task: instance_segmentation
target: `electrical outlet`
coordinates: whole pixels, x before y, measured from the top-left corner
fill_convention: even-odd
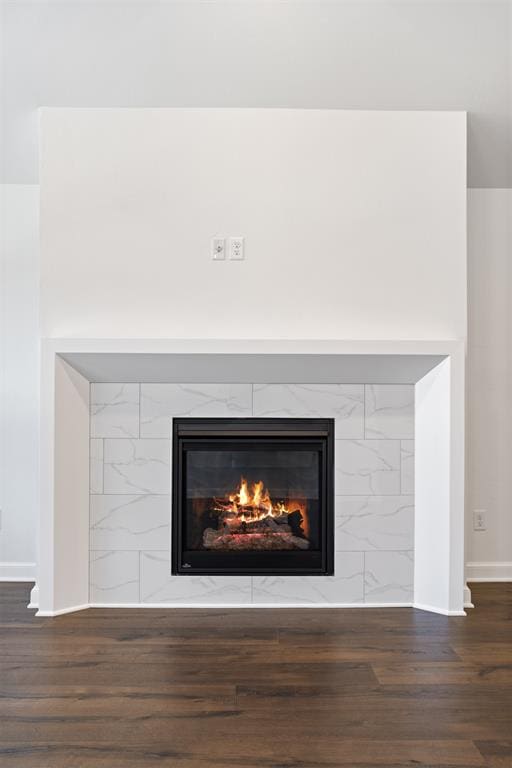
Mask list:
[[[225,260],[226,256],[225,251],[225,238],[217,237],[213,237],[211,243],[211,256],[213,260]]]
[[[229,258],[232,260],[244,260],[244,237],[230,237],[230,253]]]
[[[487,510],[483,509],[475,509],[473,513],[473,531],[487,531]]]

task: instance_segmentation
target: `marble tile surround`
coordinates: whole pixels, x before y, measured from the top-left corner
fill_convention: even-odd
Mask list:
[[[90,434],[91,438],[139,437],[139,405],[140,389],[138,384],[105,384],[91,387],[90,414]]]
[[[411,603],[413,595],[414,481],[414,389],[413,385],[331,384],[111,384],[91,384],[90,499],[90,600],[95,604],[154,604],[241,605],[376,604]],[[335,575],[331,577],[180,577],[170,575],[169,529],[170,517],[170,420],[172,416],[223,417],[235,416],[335,417],[336,457],[336,494]]]

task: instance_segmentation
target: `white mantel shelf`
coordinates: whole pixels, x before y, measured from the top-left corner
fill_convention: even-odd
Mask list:
[[[202,354],[350,354],[358,355],[379,354],[426,355],[449,355],[463,343],[459,340],[389,340],[291,339],[234,339],[154,338],[150,339],[140,338],[63,338],[42,338],[43,346],[53,347],[61,353],[95,353]]]
[[[88,589],[89,389],[90,381],[216,381],[222,371],[223,381],[254,381],[257,370],[263,370],[262,380],[318,382],[349,381],[402,382],[415,384],[416,405],[415,428],[416,451],[415,468],[416,481],[414,607],[450,615],[464,615],[464,341],[455,340],[390,341],[386,340],[292,340],[100,339],[53,338],[41,340],[41,480],[40,543],[37,586],[39,615],[49,616],[89,607]]]

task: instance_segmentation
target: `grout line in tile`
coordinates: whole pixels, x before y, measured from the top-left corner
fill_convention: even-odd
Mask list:
[[[363,439],[366,439],[366,406],[367,386],[365,383],[363,386]]]
[[[90,494],[90,496],[131,496],[142,497],[140,498],[151,496],[166,497],[170,497],[171,493],[157,493],[149,491],[135,491],[121,492],[111,492],[95,494]]]
[[[118,548],[113,545],[109,546],[109,548],[91,546],[90,553],[97,552],[127,553],[136,553],[140,552],[143,554],[144,552],[153,553],[159,553],[164,552],[167,556],[169,553],[169,549],[164,550],[160,547],[156,549],[152,548],[150,545],[146,544],[144,550],[140,550],[136,547],[131,548],[121,547],[123,548]]]
[[[141,602],[141,563],[142,553],[140,549],[139,551],[138,563],[139,569],[139,575],[138,592],[139,602]]]
[[[255,385],[268,386],[314,386],[321,387],[325,386],[342,387],[368,386],[391,387],[404,387],[409,386],[414,388],[414,383],[409,382],[397,383],[366,381],[341,381],[319,382],[317,379],[298,382],[295,380],[291,381],[285,380],[273,381],[266,378],[264,381],[260,381],[254,382]],[[93,382],[89,383],[96,385],[112,384],[125,386],[130,384],[145,383],[149,383],[154,386],[176,386],[180,387],[192,385],[196,386],[223,385],[228,386],[232,384],[241,385],[250,385],[252,381],[232,381],[208,379],[207,381],[203,380],[174,381],[130,382],[109,381]]]
[[[399,445],[399,460],[400,482],[400,492],[402,495],[403,491],[403,480],[402,463],[403,465],[402,458],[402,440],[400,440]]]
[[[363,552],[363,603],[366,602],[366,552]]]
[[[91,438],[94,439],[107,439],[113,441],[118,441],[122,440],[126,441],[145,440],[143,441],[169,440],[171,436],[165,435],[166,436],[153,437],[155,436],[147,437],[143,437],[139,438],[136,436],[125,436],[121,437],[117,436],[104,436],[101,438]]]
[[[102,480],[102,494],[104,494],[105,490],[105,441],[102,437],[102,470],[101,474]]]
[[[89,382],[89,404],[88,402],[89,408],[89,438],[91,439],[92,436],[91,431],[91,415],[92,395],[92,384],[93,383]]]
[[[376,442],[393,441],[395,442],[411,438],[384,437],[371,437],[363,438],[347,438],[349,437],[341,438],[335,438],[335,442],[358,442],[356,443],[365,442]]]

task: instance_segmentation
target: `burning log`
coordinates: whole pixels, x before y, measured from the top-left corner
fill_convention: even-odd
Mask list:
[[[235,533],[219,531],[209,528],[204,531],[203,538],[203,546],[207,549],[238,550],[287,550],[300,549],[304,550],[309,548],[309,542],[305,539],[294,536],[291,532],[245,533]]]
[[[299,536],[304,536],[303,523],[303,516],[300,510],[296,510],[287,515],[287,520],[289,525],[294,535]]]
[[[235,510],[232,502],[228,502],[221,500],[215,499],[215,504],[214,511],[218,512],[221,514],[228,514],[243,515],[250,518],[253,517],[263,517],[269,514],[269,508],[262,506],[257,506],[249,504],[245,505],[237,505]]]
[[[203,533],[203,546],[207,549],[309,549],[307,514],[299,509],[287,510],[284,501],[273,502],[262,481],[249,485],[243,477],[238,490],[224,498],[214,498],[210,509],[209,520],[210,525],[214,515],[218,518],[217,530],[208,527]]]
[[[267,532],[272,531],[277,533],[292,532],[291,528],[286,522],[280,523],[270,516],[266,516],[265,518],[259,519],[253,521],[249,520],[242,520],[237,518],[225,520],[224,531],[232,533],[236,533],[241,532],[246,533]]]

